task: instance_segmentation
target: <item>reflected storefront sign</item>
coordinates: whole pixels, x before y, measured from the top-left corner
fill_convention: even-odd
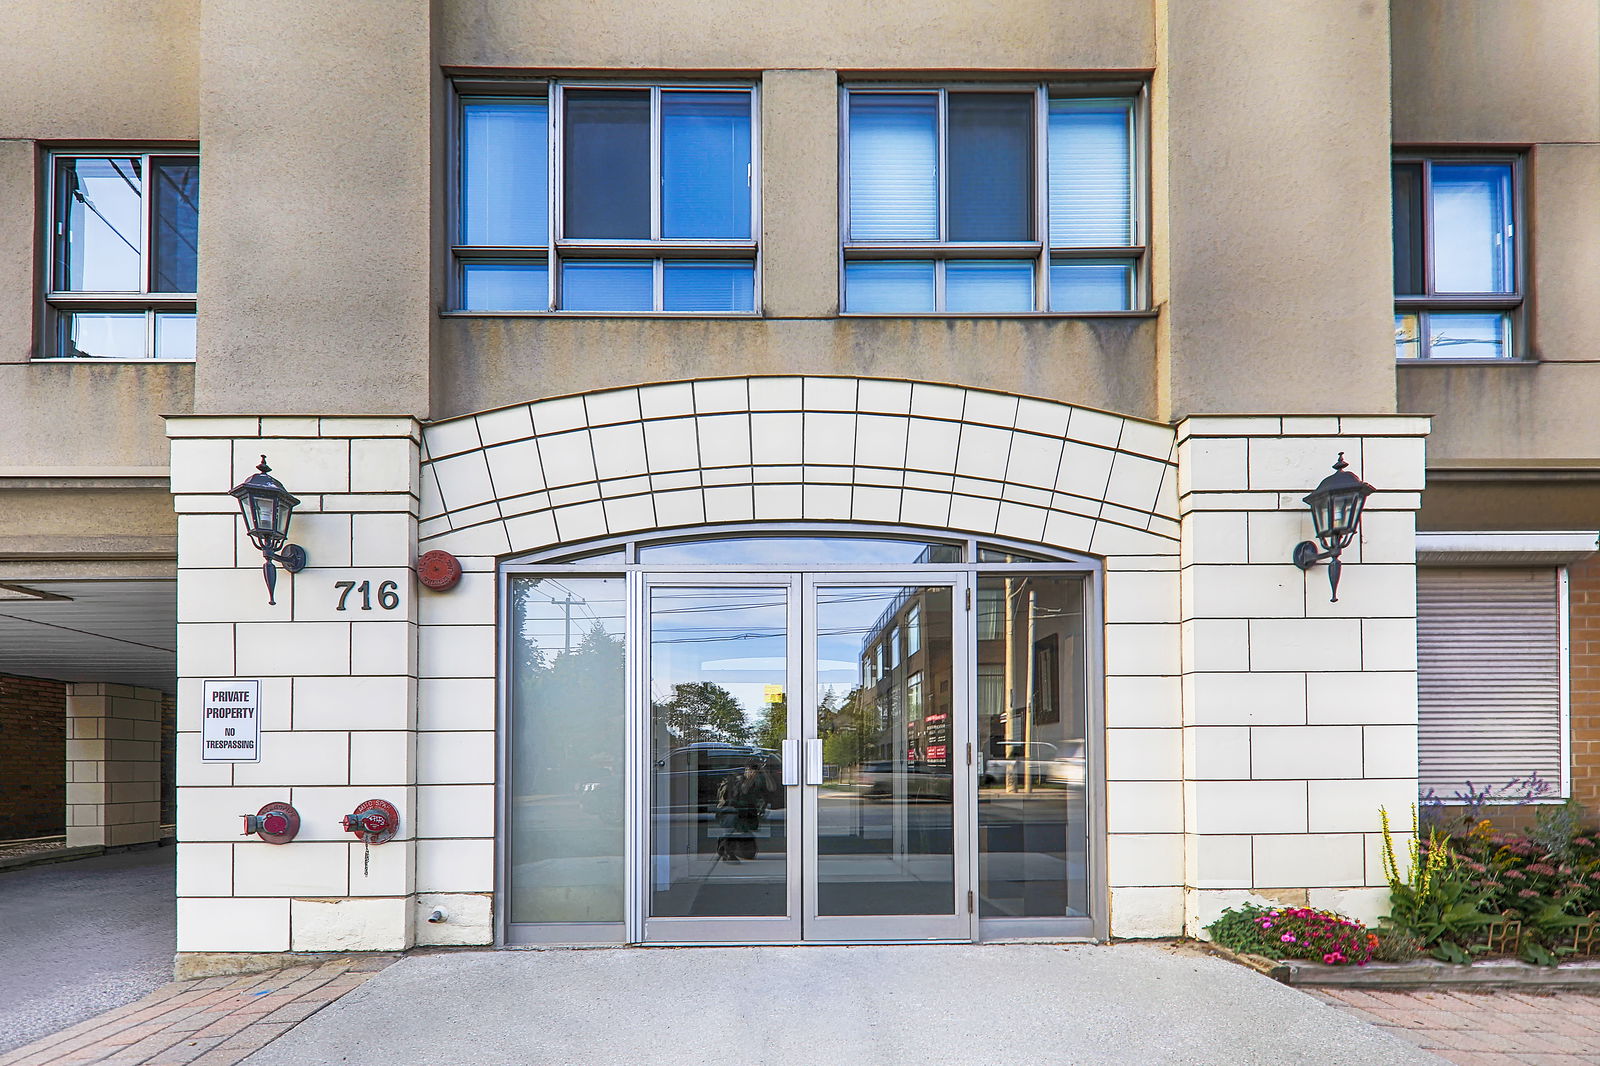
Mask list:
[[[973,939],[981,935],[1095,935],[1105,920],[1090,823],[1094,720],[1087,565],[966,542],[856,536],[830,531],[629,544],[572,562],[546,560],[506,566],[505,699],[502,878],[507,942],[762,942]]]

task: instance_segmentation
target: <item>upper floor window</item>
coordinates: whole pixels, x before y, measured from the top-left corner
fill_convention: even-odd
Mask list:
[[[47,310],[43,353],[45,357],[131,359],[194,359],[195,345],[199,164],[194,153],[58,153],[51,154]]]
[[[1025,87],[853,88],[846,91],[843,306],[846,313],[1074,313],[1134,310],[1143,304],[1145,251],[1136,162],[1136,105],[1132,96],[1082,97],[1037,84]]]
[[[1395,322],[1396,354],[1399,359],[1503,359],[1517,356],[1516,323],[1522,306],[1520,253],[1517,232],[1519,167],[1516,160],[1459,158],[1397,159],[1393,166]]]
[[[503,311],[754,313],[757,305],[757,221],[754,90],[747,85],[634,86],[551,82],[528,86],[529,95],[491,95],[462,91],[459,126],[456,306],[464,310]]]

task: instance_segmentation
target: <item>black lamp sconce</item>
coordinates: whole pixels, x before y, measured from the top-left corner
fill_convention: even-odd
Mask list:
[[[1308,570],[1322,559],[1329,559],[1329,577],[1332,596],[1330,602],[1338,602],[1337,589],[1342,568],[1340,554],[1356,536],[1366,497],[1377,490],[1347,471],[1344,453],[1340,452],[1332,474],[1323,480],[1304,500],[1311,510],[1316,536],[1323,549],[1319,552],[1317,543],[1306,541],[1297,544],[1293,552],[1293,562],[1303,570]]]
[[[238,500],[245,520],[247,533],[264,557],[263,574],[269,593],[269,605],[275,605],[276,563],[292,574],[300,572],[307,564],[307,552],[298,545],[286,542],[293,510],[301,502],[286,490],[281,482],[271,476],[263,454],[256,473],[229,491]]]

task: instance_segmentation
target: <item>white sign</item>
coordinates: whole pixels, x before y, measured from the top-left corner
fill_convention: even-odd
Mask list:
[[[205,680],[203,690],[202,761],[259,762],[260,711],[259,704],[260,680]]]

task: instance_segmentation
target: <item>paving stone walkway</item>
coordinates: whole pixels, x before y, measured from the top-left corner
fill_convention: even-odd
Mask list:
[[[134,1003],[106,1013],[0,1056],[0,1066],[232,1066],[363,983],[400,957],[396,955],[361,957],[236,977],[218,977],[169,983]]]
[[[1338,989],[1307,989],[1308,993],[1388,1031],[1459,1066],[1576,1066],[1600,1063],[1600,997],[1571,993],[1537,994],[1521,991],[1403,991]]]

